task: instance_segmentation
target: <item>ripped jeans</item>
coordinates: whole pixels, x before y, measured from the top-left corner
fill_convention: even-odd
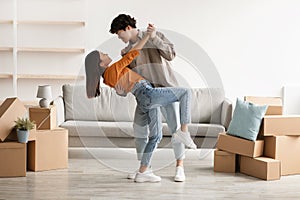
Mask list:
[[[145,131],[144,127],[149,126],[149,132],[144,132],[149,137],[142,136],[135,134],[136,146],[138,157],[141,161],[141,165],[148,166],[150,165],[153,152],[162,138],[162,124],[160,112],[160,107],[163,106],[163,107],[171,105],[175,102],[179,102],[180,112],[180,124],[185,124],[190,123],[191,115],[191,91],[186,88],[169,87],[159,88],[153,88],[151,84],[147,80],[143,80],[137,83],[136,83],[131,92],[135,95],[137,102],[137,107],[135,115],[134,124],[134,131],[139,133],[141,131]],[[173,134],[176,130],[177,126],[176,118],[175,117],[173,122],[176,126],[175,130],[171,130]],[[178,157],[182,156],[184,150],[184,146],[183,146]],[[178,143],[180,145],[184,144]]]

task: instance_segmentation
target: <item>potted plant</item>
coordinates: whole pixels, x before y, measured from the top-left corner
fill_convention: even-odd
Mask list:
[[[15,127],[17,131],[18,142],[22,143],[26,143],[28,142],[29,132],[29,131],[33,129],[35,124],[34,125],[34,121],[31,121],[27,118],[18,118],[15,122]]]

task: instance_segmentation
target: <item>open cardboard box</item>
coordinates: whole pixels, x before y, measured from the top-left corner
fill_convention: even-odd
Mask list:
[[[26,109],[22,102],[17,98],[7,98],[0,106],[0,140],[3,141],[4,141],[9,134],[10,134],[14,127],[15,123],[14,121],[17,120],[18,117],[23,118],[26,113]]]

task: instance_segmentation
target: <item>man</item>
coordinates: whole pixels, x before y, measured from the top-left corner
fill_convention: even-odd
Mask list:
[[[173,60],[176,54],[174,49],[174,45],[160,32],[154,31],[145,46],[140,52],[140,56],[135,59],[130,65],[129,67],[149,81],[156,87],[176,87],[178,84],[173,72],[171,69],[169,61]],[[129,15],[121,14],[112,20],[110,32],[113,34],[117,34],[119,39],[121,39],[125,44],[129,42],[128,46],[121,51],[122,55],[126,54],[136,43],[142,39],[146,32],[141,31],[136,28],[136,20]],[[140,160],[149,136],[147,116],[137,107],[135,112],[133,129],[134,129],[136,148],[138,160]],[[185,157],[185,145],[172,137],[172,144],[176,160],[176,170],[174,180],[180,182],[185,181],[185,177],[183,165],[183,160]],[[178,118],[179,114],[176,110],[177,105],[173,103],[166,106],[161,109],[172,135],[175,133],[178,127]],[[128,175],[128,179],[133,179],[137,173],[132,173]],[[121,95],[123,91],[116,91]]]

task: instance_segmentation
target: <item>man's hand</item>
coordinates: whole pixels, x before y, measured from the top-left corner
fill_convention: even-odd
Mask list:
[[[147,29],[147,31],[150,36],[150,38],[154,38],[156,35],[156,29],[153,24],[150,24],[149,22]]]

